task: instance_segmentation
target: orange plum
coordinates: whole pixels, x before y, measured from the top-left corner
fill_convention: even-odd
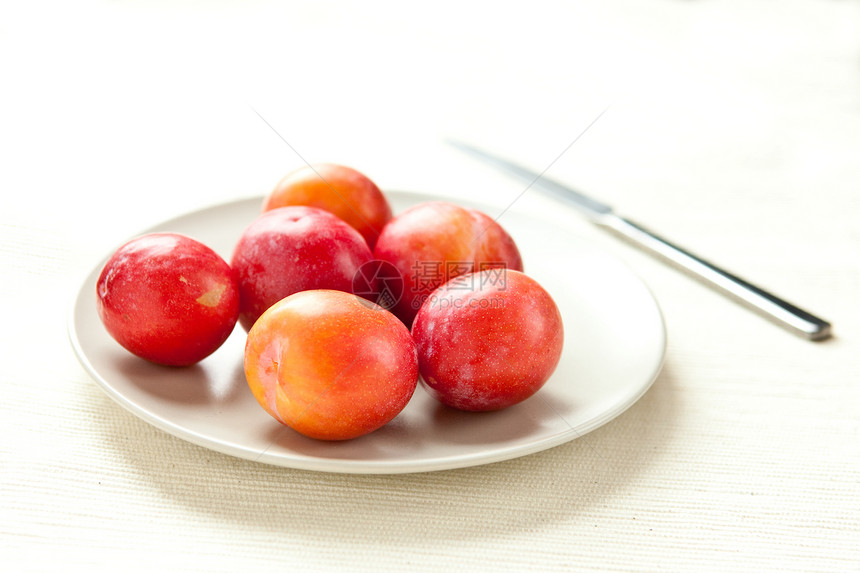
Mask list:
[[[285,206],[309,206],[323,209],[334,214],[348,223],[362,235],[372,250],[382,229],[392,216],[391,208],[385,196],[373,181],[361,172],[349,167],[328,163],[321,163],[304,167],[287,174],[266,197],[263,206],[263,211]]]
[[[394,315],[377,305],[350,293],[332,290],[311,290],[297,293],[280,301],[267,310],[251,328],[246,341],[244,365],[248,385],[262,408],[278,421],[308,437],[324,440],[347,440],[372,432],[394,419],[410,400],[417,386],[418,368],[416,348],[408,330]]]

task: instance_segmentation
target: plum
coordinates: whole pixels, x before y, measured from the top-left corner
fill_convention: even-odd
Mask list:
[[[264,312],[248,333],[244,358],[244,368],[249,387],[262,408],[278,421],[308,437],[324,440],[347,440],[369,433],[385,425],[398,415],[410,400],[417,386],[418,366],[415,344],[408,330],[394,315],[377,305],[350,293],[323,289],[298,292],[280,301]]]
[[[547,381],[557,366],[562,352],[564,336],[561,314],[551,296],[537,281],[523,273],[508,269],[495,269],[458,276],[436,290],[421,307],[413,323],[412,334],[418,348],[421,383],[434,398],[448,406],[465,411],[485,411],[502,409],[518,403],[535,394]]]
[[[356,274],[361,267],[373,259],[372,252],[358,231],[336,216],[324,210],[312,207],[290,206],[264,212],[244,230],[234,249],[230,264],[236,272],[240,295],[240,323],[245,330],[249,330],[258,317],[272,305],[287,296],[303,290],[330,289],[351,292]]]
[[[403,291],[391,309],[409,328],[421,305],[437,287],[458,275],[495,268],[504,268],[519,271],[523,270],[522,258],[514,241],[500,224],[481,211],[442,201],[430,201],[413,206],[393,218],[383,229],[374,249],[374,256],[393,265],[403,277]]]
[[[286,206],[307,206],[321,208],[334,214],[358,230],[372,250],[383,227],[392,218],[392,211],[387,199],[374,182],[364,174],[350,167],[329,163],[319,163],[298,169],[286,175],[266,197],[263,204],[264,211]]]
[[[114,252],[105,264],[97,281],[97,308],[100,319],[111,336],[131,353],[155,363],[172,366],[187,366],[198,362],[219,348],[230,335],[237,321],[239,309],[239,293],[233,272],[227,262],[209,247],[190,237],[175,233],[150,233],[129,241]]]

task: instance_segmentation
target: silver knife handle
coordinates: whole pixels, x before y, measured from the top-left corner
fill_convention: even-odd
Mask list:
[[[596,223],[613,231],[625,238],[656,253],[694,277],[716,287],[724,294],[738,302],[742,303],[783,327],[810,340],[822,340],[831,336],[831,324],[758,287],[656,235],[636,223],[609,212],[595,219]]]

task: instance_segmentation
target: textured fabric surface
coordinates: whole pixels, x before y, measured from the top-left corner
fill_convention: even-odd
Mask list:
[[[860,232],[860,44],[858,2],[829,0],[690,2],[671,0],[432,4],[418,8],[396,2],[29,2],[0,6],[0,247],[3,369],[0,373],[0,559],[9,570],[324,571],[860,571]],[[664,369],[650,391],[619,418],[571,443],[515,460],[459,470],[388,476],[330,474],[273,467],[222,455],[166,434],[125,411],[103,393],[76,361],[65,331],[71,300],[86,273],[117,244],[151,224],[206,205],[266,192],[287,172],[306,161],[336,161],[364,170],[384,188],[426,191],[538,211],[624,261],[650,286],[664,313],[669,341]],[[834,339],[813,344],[783,331],[521,185],[444,146],[443,137],[457,137],[504,153],[617,206],[620,212],[834,322]]]

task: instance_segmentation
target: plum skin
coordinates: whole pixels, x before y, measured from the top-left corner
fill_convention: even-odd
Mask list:
[[[321,289],[300,292],[285,298],[268,309],[251,328],[246,341],[244,366],[247,383],[260,406],[279,422],[310,438],[333,441],[353,439],[376,430],[391,421],[408,403],[417,387],[418,365],[416,348],[408,329],[393,315],[377,305],[350,293]]]
[[[412,334],[418,348],[421,384],[432,396],[445,405],[465,411],[491,411],[509,407],[534,395],[548,380],[558,365],[563,347],[564,337],[562,317],[553,299],[534,279],[518,271],[505,270],[502,285],[501,274],[494,277],[487,271],[460,276],[442,286],[423,304],[414,321]]]
[[[288,206],[264,212],[246,227],[235,246],[230,263],[236,274],[240,293],[240,323],[247,332],[265,310],[286,296],[305,290],[330,289],[352,292],[354,278],[360,267],[372,260],[372,253],[358,231],[336,216],[324,210],[312,207]]]
[[[119,344],[130,352],[151,362],[168,366],[187,366],[197,363],[218,349],[230,335],[238,319],[239,295],[233,271],[224,259],[208,246],[190,237],[176,233],[150,233],[131,240],[116,250],[104,265],[96,284],[97,312],[107,331]]]
[[[517,271],[523,271],[523,261],[515,242],[500,224],[481,211],[444,201],[429,201],[413,206],[394,217],[383,229],[374,249],[374,257],[397,268],[404,280],[403,291],[391,310],[409,327],[422,304],[436,288],[458,275],[493,268],[505,268]]]
[[[382,229],[392,216],[392,210],[386,197],[374,182],[364,174],[350,167],[331,163],[321,163],[305,166],[287,174],[264,199],[263,211],[286,206],[306,206],[324,209],[337,216],[359,231],[366,241],[370,249],[373,248]]]

